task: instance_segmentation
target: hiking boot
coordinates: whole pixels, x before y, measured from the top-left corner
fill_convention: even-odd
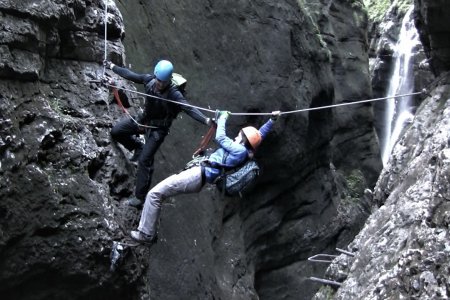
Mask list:
[[[140,243],[151,245],[155,243],[156,243],[156,236],[154,236],[148,235],[138,230],[134,230],[136,231],[131,231],[130,234],[132,239]]]
[[[143,146],[141,145],[136,148],[135,149],[133,155],[130,159],[131,160],[129,161],[136,162],[138,161],[143,149]]]
[[[126,203],[129,207],[130,206],[138,208],[141,208],[143,204],[143,201],[135,197],[132,197],[127,200],[126,199]]]

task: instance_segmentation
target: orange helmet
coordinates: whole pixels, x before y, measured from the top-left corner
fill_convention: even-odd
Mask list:
[[[249,126],[242,129],[243,134],[244,134],[252,148],[255,149],[258,147],[262,140],[261,134],[258,129],[254,128],[256,127]]]

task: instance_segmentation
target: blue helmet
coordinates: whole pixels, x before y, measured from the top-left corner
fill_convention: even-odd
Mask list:
[[[163,81],[167,81],[171,79],[173,70],[173,66],[171,62],[166,60],[160,60],[156,65],[154,70],[154,74],[158,80]]]

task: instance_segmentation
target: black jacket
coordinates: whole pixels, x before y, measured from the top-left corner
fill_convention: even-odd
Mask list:
[[[138,121],[140,124],[147,125],[151,125],[161,127],[169,127],[180,111],[184,111],[190,116],[201,123],[207,124],[207,117],[202,114],[198,109],[189,106],[181,105],[147,96],[144,104],[143,114],[139,116]],[[119,67],[115,65],[112,70],[115,73],[124,78],[134,82],[144,84],[146,94],[163,98],[182,103],[189,103],[175,85],[171,84],[165,90],[160,93],[156,91],[156,79],[154,75],[150,74],[138,74],[133,72],[126,68]]]

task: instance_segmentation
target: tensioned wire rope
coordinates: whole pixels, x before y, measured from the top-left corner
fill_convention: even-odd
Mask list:
[[[356,104],[372,102],[389,99],[421,94],[425,92],[422,91],[420,92],[416,92],[385,97],[375,98],[350,102],[345,101],[342,103],[324,106],[313,107],[309,108],[287,111],[283,111],[278,114],[280,115],[289,114],[309,111],[318,110],[336,107],[345,106]],[[217,110],[208,109],[203,107],[180,102],[144,93],[121,87],[108,83],[104,83],[104,85],[115,88],[145,96],[185,106],[195,108],[199,110],[215,113]],[[241,116],[257,116],[272,115],[272,112],[261,112],[259,113],[255,112],[230,112],[230,115]]]
[[[323,106],[313,107],[307,108],[288,111],[280,111],[278,115],[283,115],[318,110],[351,105],[378,101],[403,97],[416,95],[421,94],[426,92],[424,90],[419,92],[415,92],[384,97],[375,98],[349,102],[349,100],[345,100],[341,103]],[[123,87],[119,87],[113,84],[107,82],[103,82],[104,85],[109,87],[123,90],[132,93],[156,99],[174,103],[180,105],[198,109],[198,110],[205,111],[212,113],[216,113],[218,111],[194,105],[188,103],[184,103],[140,92],[129,89]],[[230,115],[241,116],[261,116],[272,115],[272,112],[230,112]],[[107,2],[110,0],[105,0],[105,35],[104,60],[107,61]],[[154,127],[142,124],[141,124],[134,119],[126,109],[125,111],[127,114],[138,126],[145,127]],[[103,77],[105,77],[106,70],[106,66],[104,66],[103,71]]]

